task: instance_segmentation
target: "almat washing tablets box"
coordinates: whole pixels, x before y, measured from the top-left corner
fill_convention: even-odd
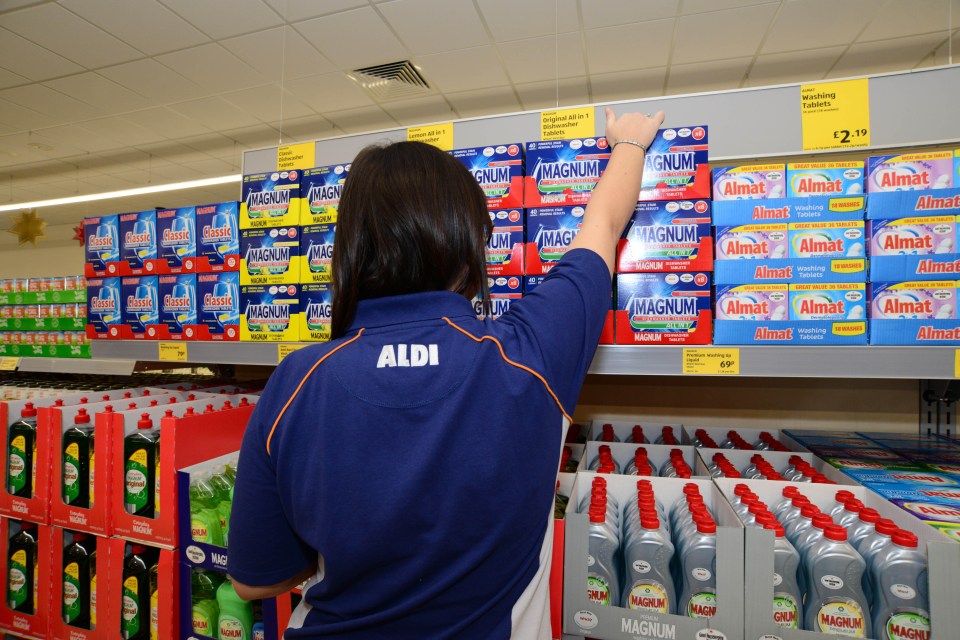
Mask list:
[[[345,180],[350,168],[351,164],[338,164],[307,169],[303,171],[300,187],[300,211],[299,224],[303,226],[310,225],[335,223],[337,219],[339,202]]]
[[[248,229],[241,231],[240,240],[240,284],[293,284],[298,282],[300,275],[300,228],[295,226],[278,228]]]
[[[711,194],[711,177],[708,162],[708,128],[704,125],[700,126],[660,129],[647,150],[644,165],[641,190],[638,200],[642,201],[661,200],[675,200],[709,198]]]
[[[525,250],[525,275],[544,275],[563,257],[578,232],[585,212],[585,207],[567,207],[531,208],[526,210],[526,230],[527,240]]]
[[[119,215],[109,215],[98,217],[89,217],[84,219],[85,253],[85,262],[84,273],[87,278],[119,275],[120,244],[119,237]]]
[[[788,284],[755,284],[751,285],[727,286],[717,287],[716,298],[716,306],[717,320],[737,320],[784,321],[789,318],[789,295]]]
[[[242,193],[240,208],[240,228],[245,229],[274,227],[290,227],[300,223],[300,187],[301,173],[297,170],[253,174],[243,176]]]
[[[954,159],[950,151],[911,154],[872,156],[867,158],[867,193],[916,190],[940,189],[953,187]]]
[[[789,320],[863,320],[867,318],[866,283],[821,283],[819,284],[789,284]]]
[[[332,259],[336,228],[336,224],[319,224],[302,227],[300,237],[300,263],[299,283],[331,283],[333,278],[332,265]]]
[[[792,163],[787,164],[787,197],[793,197],[851,195],[863,194],[864,190],[864,161],[847,161],[845,162]]]
[[[615,344],[710,344],[712,335],[712,314],[710,302],[710,276],[706,273],[637,273],[616,275],[617,289],[615,313]]]
[[[610,158],[610,150],[604,137],[528,142],[526,149],[526,175],[524,179],[524,202],[526,207],[586,205]]]
[[[123,307],[123,324],[121,328],[121,339],[158,340],[159,310],[158,276],[138,276],[136,277],[124,277],[121,281],[121,299]]]
[[[830,222],[815,222],[793,223],[788,224],[789,258],[834,258],[838,257],[861,258],[865,255],[864,221],[832,221]]]
[[[91,339],[120,339],[120,328],[123,322],[121,296],[121,278],[116,277],[108,278],[87,278],[87,316],[86,336]]]
[[[524,171],[523,146],[519,142],[501,145],[458,149],[449,152],[462,163],[474,176],[487,198],[488,209],[506,209],[524,207]]]
[[[690,271],[713,271],[713,247],[711,229],[710,202],[706,200],[649,202],[639,202],[618,246],[617,273]]]
[[[297,284],[263,285],[241,286],[240,291],[241,306],[240,321],[240,341],[273,342],[298,342],[300,323],[297,317],[300,309],[300,290]]]
[[[196,270],[196,249],[197,245],[196,230],[196,207],[190,206],[174,209],[159,210],[156,215],[157,221],[157,232],[159,239],[157,273],[162,274],[191,273]]]
[[[762,164],[717,168],[713,169],[713,198],[714,202],[723,201],[773,199],[783,198],[786,194],[785,184],[786,166],[782,164]]]
[[[197,323],[197,274],[179,274],[177,275],[162,275],[158,277],[159,320],[158,339],[163,340],[194,340],[196,332],[194,328]]]
[[[298,316],[300,341],[309,342],[322,342],[329,341],[331,336],[331,323],[332,313],[330,284],[313,283],[301,285],[300,306],[301,312]]]
[[[157,215],[156,210],[148,210],[139,212],[122,214],[119,217],[119,228],[121,241],[120,264],[120,275],[149,275],[157,273],[158,249],[157,226]]]
[[[767,224],[754,224],[735,226],[717,226],[716,231],[716,260],[735,260],[739,259],[762,260],[787,258],[789,249],[788,236],[788,225],[783,223],[771,223]]]
[[[240,296],[239,273],[235,271],[197,274],[198,323],[195,328],[195,339],[207,341],[237,341],[240,335]]]
[[[957,229],[959,216],[950,214],[908,217],[889,219],[871,219],[867,223],[871,260],[871,279],[875,281],[897,281],[927,279],[941,279],[960,275],[960,255],[957,248],[958,236]]]
[[[235,201],[195,206],[197,234],[197,271],[201,273],[224,271],[237,271],[240,265],[239,246],[239,203]]]
[[[490,210],[490,215],[493,225],[493,230],[486,246],[486,264],[488,276],[519,276],[524,274],[524,213],[522,208],[505,210]]]
[[[920,281],[896,283],[870,283],[871,316],[875,321],[884,320],[908,320],[956,319],[956,297],[957,281],[948,281]]]

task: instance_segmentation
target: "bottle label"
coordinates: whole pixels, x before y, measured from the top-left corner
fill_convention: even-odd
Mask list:
[[[137,512],[148,504],[149,499],[148,495],[147,454],[146,449],[138,449],[127,460],[125,471],[125,497],[124,502],[129,506],[128,511]]]
[[[716,595],[711,592],[695,593],[690,600],[688,606],[688,616],[692,618],[699,618],[712,617],[716,615],[717,602]]]
[[[70,443],[66,448],[64,453],[63,468],[63,495],[65,504],[71,504],[78,498],[80,493],[79,474],[79,447],[77,443]]]
[[[837,590],[841,589],[844,585],[843,581],[840,577],[831,575],[823,575],[820,580],[821,584],[825,587],[832,590]]]
[[[232,616],[221,614],[219,620],[219,638],[222,640],[250,640],[247,631],[240,620]]]
[[[773,616],[774,622],[780,626],[793,629],[798,628],[798,604],[794,598],[788,594],[779,593],[775,593],[773,600]]]
[[[893,584],[890,588],[891,593],[896,597],[900,599],[910,600],[916,597],[916,590],[905,584]]]
[[[18,550],[10,556],[8,586],[8,601],[11,609],[17,610],[24,604],[30,596],[27,575],[27,555],[25,550]]]
[[[96,625],[97,587],[97,579],[95,574],[91,577],[90,586],[90,613],[91,629],[95,629]]]
[[[610,599],[609,586],[607,582],[604,578],[597,576],[589,576],[587,582],[587,597],[590,602],[598,604],[602,606],[606,606],[610,605]]]
[[[63,617],[65,622],[70,623],[79,618],[82,612],[80,598],[79,567],[76,562],[71,562],[64,568],[63,583]]]
[[[10,444],[8,464],[8,482],[10,493],[17,494],[26,486],[26,478],[25,474],[26,466],[26,442],[24,436],[18,435],[11,440]]]
[[[930,636],[930,625],[929,618],[925,615],[909,612],[902,612],[898,613],[894,613],[887,621],[885,626],[887,635],[891,640],[929,640]]]
[[[817,622],[821,632],[857,638],[864,637],[865,629],[865,618],[864,613],[859,604],[852,600],[845,599],[841,601],[829,602],[820,607],[817,616]]]
[[[191,519],[191,531],[193,540],[197,542],[206,543],[210,543],[210,535],[209,528],[204,521],[196,519]]]
[[[160,480],[161,476],[160,471],[160,463],[159,446],[156,447],[155,454],[155,474],[154,497],[154,505],[155,517],[159,517],[160,513],[160,487],[161,485]]]
[[[94,446],[90,445],[89,464],[89,500],[88,498],[89,506],[92,508],[94,504],[95,492],[95,461]]]
[[[773,585],[775,586],[779,586],[782,582],[783,580],[781,575],[775,572],[774,571],[773,578]]]
[[[194,607],[192,611],[192,621],[193,633],[210,637],[215,637],[214,628],[215,621],[210,618],[204,611],[196,607]]]
[[[122,630],[125,638],[135,637],[140,632],[140,610],[138,582],[136,577],[131,576],[124,581],[122,595]]]
[[[159,636],[159,615],[158,590],[154,590],[151,594],[150,601],[150,640],[158,640]]]
[[[712,575],[709,569],[700,567],[691,570],[691,576],[695,579],[702,582],[710,579]]]
[[[634,571],[644,574],[650,571],[652,567],[649,562],[641,560],[634,561],[632,566]]]
[[[635,584],[629,593],[628,608],[632,610],[643,611],[658,613],[668,613],[669,605],[667,592],[664,586],[658,583],[652,582],[651,583]]]

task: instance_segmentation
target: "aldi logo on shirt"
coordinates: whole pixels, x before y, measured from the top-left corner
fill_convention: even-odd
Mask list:
[[[425,345],[419,344],[385,344],[382,349],[377,364],[377,368],[435,366],[439,365],[438,345],[434,344]]]

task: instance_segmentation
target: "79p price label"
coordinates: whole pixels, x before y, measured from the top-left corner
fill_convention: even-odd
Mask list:
[[[684,348],[682,359],[682,374],[687,375],[740,375],[740,352],[739,348],[718,349],[714,348]]]

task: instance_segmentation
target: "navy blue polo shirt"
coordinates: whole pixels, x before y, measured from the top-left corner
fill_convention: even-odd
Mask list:
[[[563,437],[609,308],[610,274],[602,258],[588,249],[569,251],[540,286],[497,320],[477,320],[470,301],[453,292],[430,292],[360,301],[353,326],[343,338],[297,351],[285,358],[271,377],[251,419],[242,444],[230,529],[229,573],[242,584],[262,587],[287,581],[317,560],[319,569],[309,582],[284,638],[435,639],[549,638],[547,590],[552,545],[553,497]]]

